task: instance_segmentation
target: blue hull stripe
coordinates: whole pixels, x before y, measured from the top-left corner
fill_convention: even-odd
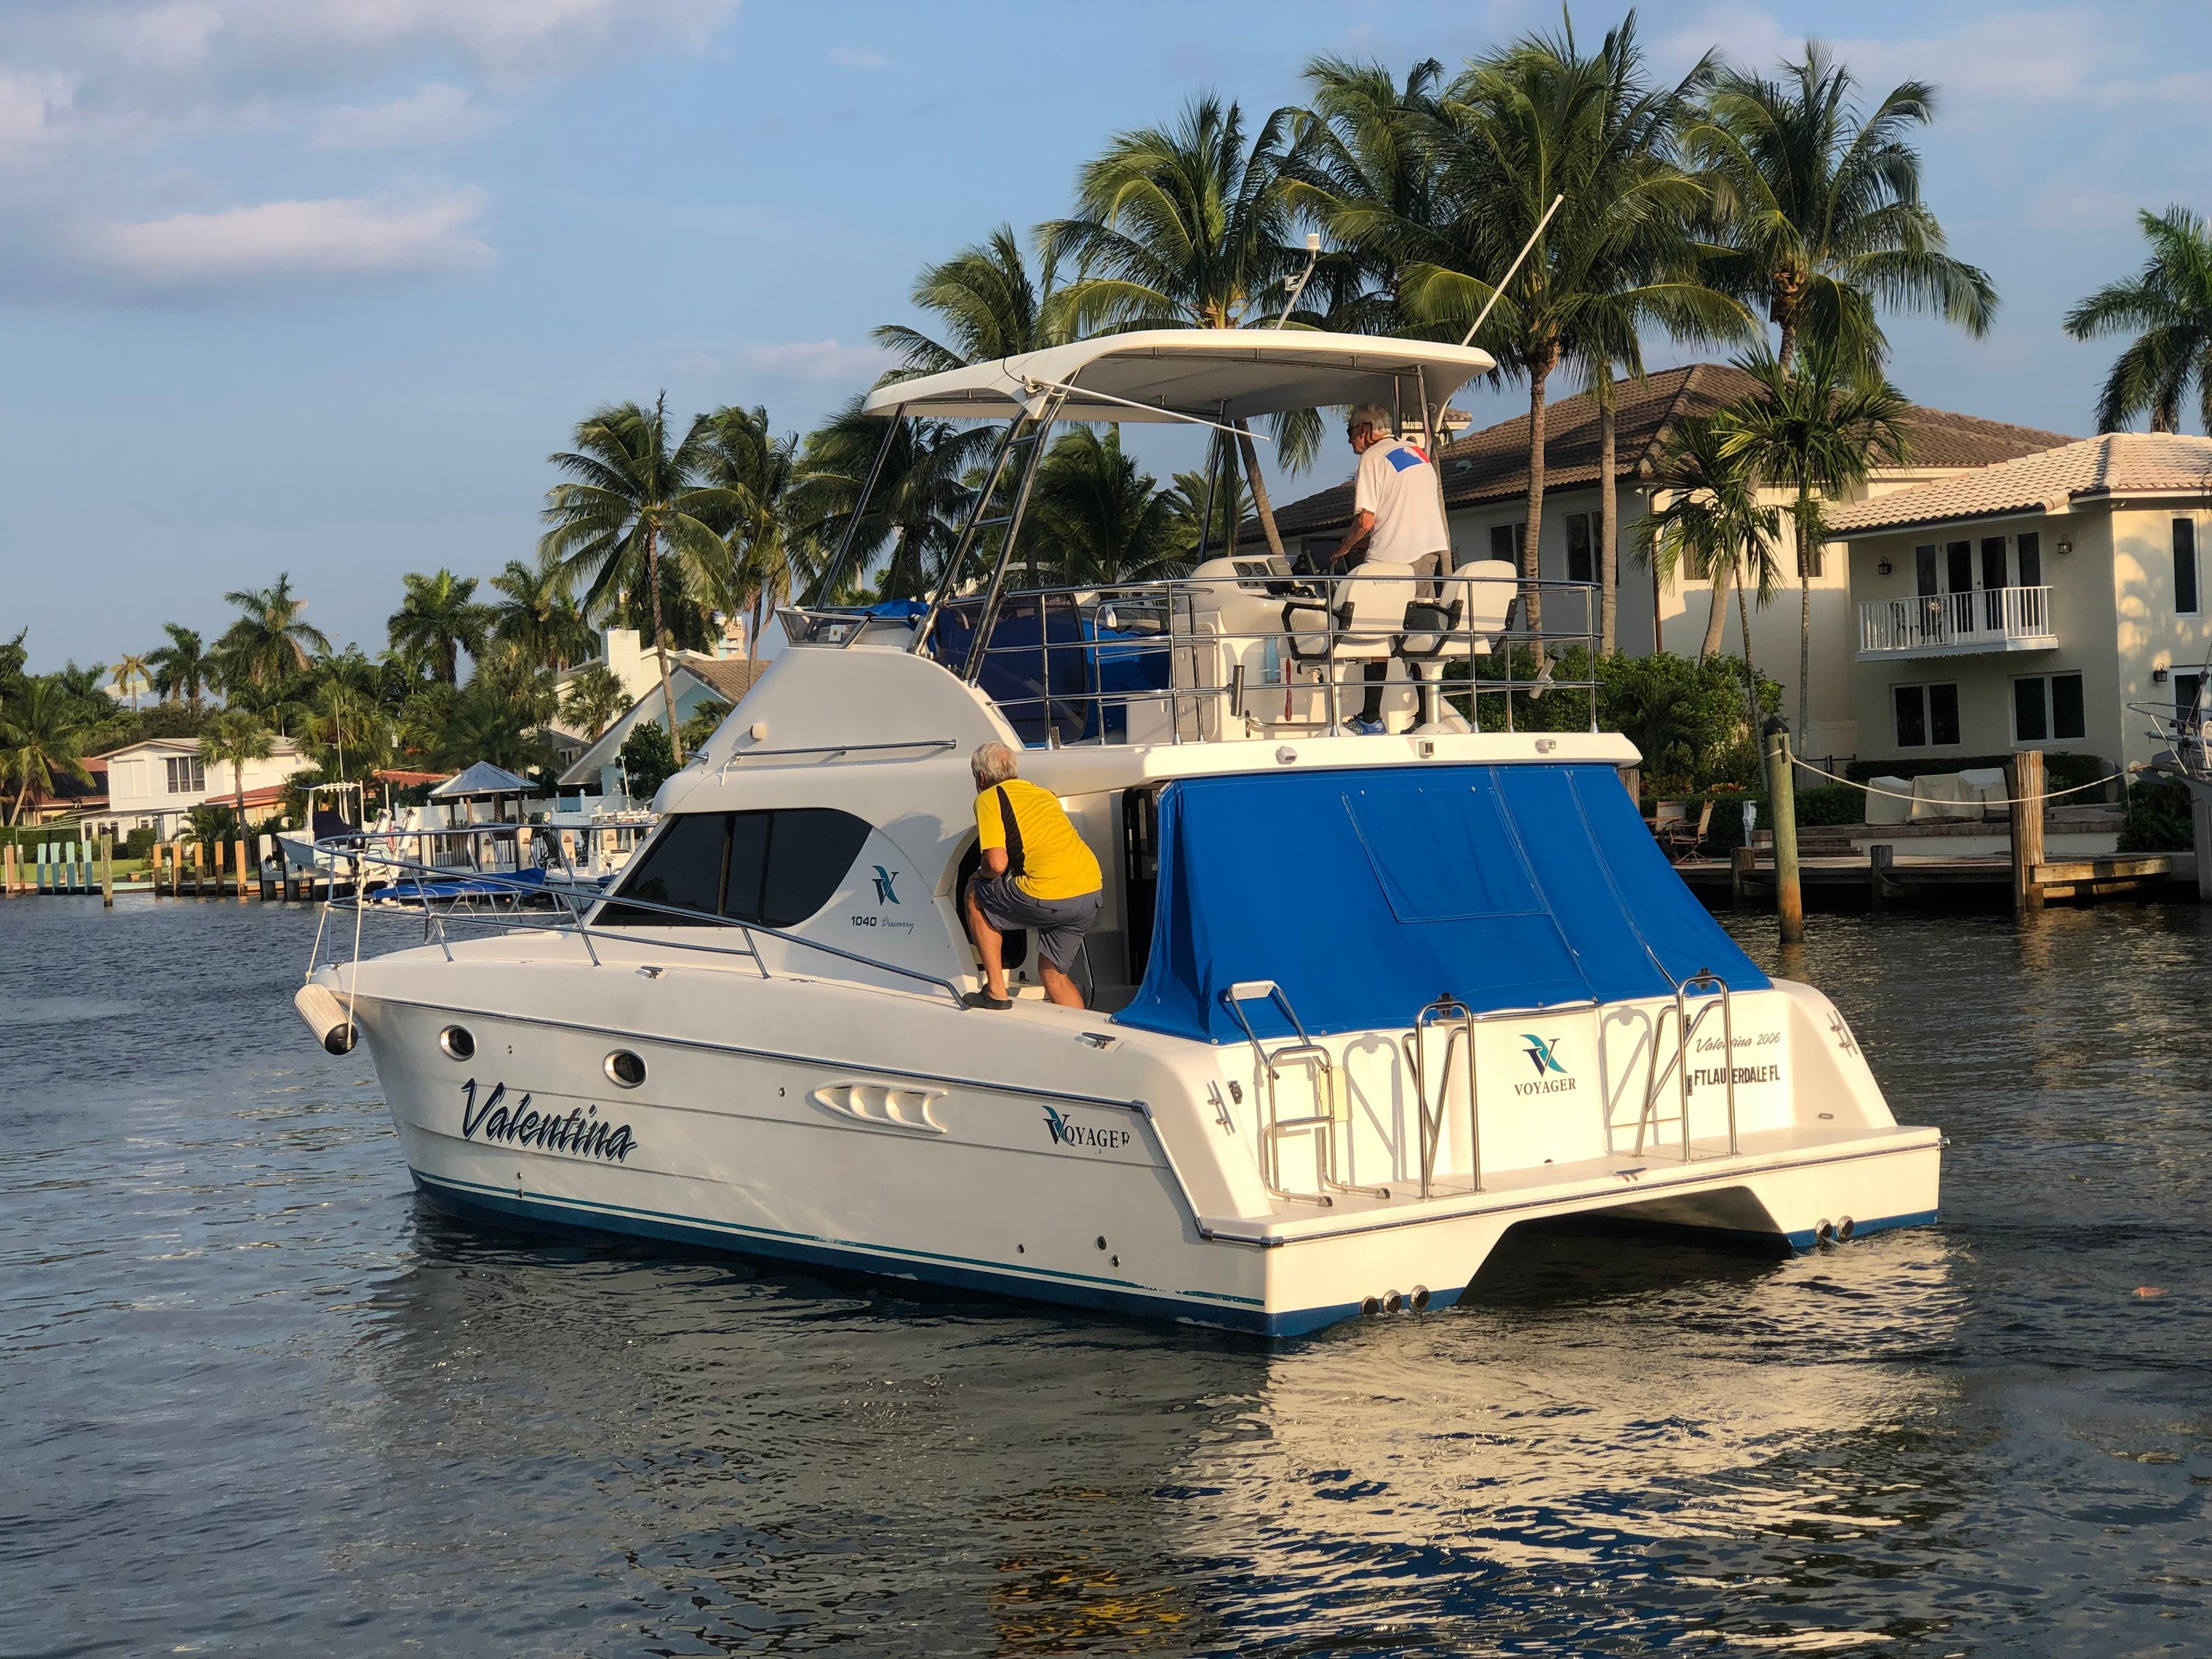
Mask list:
[[[805,1236],[742,1227],[656,1212],[554,1199],[410,1171],[419,1188],[443,1206],[501,1218],[676,1242],[845,1270],[884,1279],[918,1280],[963,1290],[1272,1336],[1297,1336],[1358,1315],[1358,1303],[1266,1314],[1256,1299],[1217,1292],[1162,1293],[1090,1277],[1030,1275],[964,1258],[923,1253],[891,1254]],[[1436,1291],[1431,1305],[1448,1306],[1460,1291]]]
[[[1868,1220],[1854,1220],[1854,1239],[1874,1232],[1907,1227],[1934,1224],[1938,1220],[1938,1211],[1931,1210]],[[1785,1235],[1790,1246],[1802,1253],[1814,1249],[1819,1241],[1814,1230],[1803,1230]]]

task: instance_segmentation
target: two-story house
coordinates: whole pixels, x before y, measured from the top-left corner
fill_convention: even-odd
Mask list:
[[[2195,704],[2212,647],[2201,554],[2212,526],[2212,438],[2114,433],[1844,507],[1831,515],[1830,533],[1846,545],[1854,610],[1852,694],[1863,757],[1923,760],[2041,748],[2094,754],[2121,765],[2148,760],[2160,744],[2131,702],[2185,711]]]
[[[1615,383],[1616,502],[1620,556],[1616,640],[1621,651],[1696,655],[1705,632],[1714,593],[1711,581],[1681,571],[1665,584],[1636,558],[1634,529],[1663,488],[1659,475],[1668,436],[1685,416],[1709,416],[1755,390],[1756,382],[1735,367],[1700,362]],[[1455,563],[1493,557],[1516,561],[1527,517],[1528,422],[1525,415],[1462,436],[1444,447],[1440,458]],[[1551,404],[1547,417],[1545,494],[1540,534],[1540,574],[1547,579],[1595,580],[1597,574],[1599,425],[1595,399],[1584,393]],[[1852,672],[1856,630],[1849,569],[1816,550],[1808,579],[1812,602],[1811,720],[1797,747],[1810,757],[1863,753]],[[1869,499],[1976,471],[2071,442],[2069,436],[1917,405],[1908,414],[1909,464],[1876,470],[1862,495]],[[1784,707],[1795,725],[1800,660],[1797,561],[1785,515],[1778,558],[1787,587],[1766,610],[1752,609],[1752,655],[1759,668],[1784,686]],[[1340,542],[1352,514],[1349,482],[1284,506],[1277,519],[1287,550],[1326,557]],[[1742,653],[1741,629],[1731,600],[1721,641],[1724,653]],[[1547,615],[1547,629],[1595,626],[1553,605]],[[1785,507],[1786,491],[1765,489],[1762,499]],[[1342,449],[1335,455],[1348,475],[1352,458]],[[1258,538],[1256,526],[1243,531],[1247,544]]]
[[[103,757],[108,782],[107,800],[98,819],[123,833],[141,826],[151,826],[160,840],[173,836],[185,814],[202,804],[230,805],[236,799],[238,781],[229,763],[204,764],[198,757],[197,738],[153,738],[111,751]],[[267,759],[245,762],[243,783],[249,820],[268,811],[283,793],[288,778],[310,763],[289,738],[276,737]]]

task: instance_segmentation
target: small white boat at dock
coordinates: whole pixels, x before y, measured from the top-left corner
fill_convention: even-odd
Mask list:
[[[1511,729],[1532,689],[1513,653],[1553,665],[1541,695],[1595,705],[1562,655],[1592,627],[1591,592],[1483,562],[1424,582],[1402,566],[1304,577],[1264,556],[1204,557],[1188,578],[1107,588],[1015,589],[1028,480],[1054,422],[1243,417],[1372,401],[1421,426],[1491,359],[1466,348],[1322,333],[1133,332],[882,387],[868,401],[883,416],[1006,421],[988,483],[927,606],[787,609],[782,653],[653,805],[661,819],[612,894],[571,927],[508,917],[473,938],[452,917],[412,948],[312,965],[301,1010],[328,1047],[366,1038],[419,1189],[457,1212],[700,1244],[865,1273],[1277,1335],[1456,1299],[1503,1234],[1521,1223],[1589,1214],[1759,1237],[1799,1250],[1935,1217],[1942,1136],[1894,1121],[1845,1020],[1820,991],[1761,973],[1686,890],[1653,842],[1617,774],[1638,755],[1620,735]],[[1011,1012],[963,1006],[980,981],[958,900],[977,857],[969,754],[990,740],[1023,749],[1022,775],[1056,794],[1107,874],[1103,910],[1079,967],[1089,1008],[1054,1006],[1020,965]],[[1343,722],[1372,662],[1389,672],[1385,734],[1349,735]],[[1514,600],[1540,586],[1544,633]]]

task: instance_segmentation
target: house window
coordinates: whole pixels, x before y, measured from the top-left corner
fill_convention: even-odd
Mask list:
[[[1958,690],[1955,683],[1896,686],[1893,690],[1896,744],[1899,749],[1956,745],[1960,742]]]
[[[206,785],[204,763],[196,757],[170,757],[166,761],[167,793],[205,793]]]
[[[2172,542],[2174,572],[2175,611],[2179,614],[2195,614],[2198,610],[2198,579],[2194,520],[2178,517],[2172,521]]]
[[[1939,592],[1936,545],[1931,544],[1917,546],[1915,550],[1916,579],[1916,595],[1923,597],[1932,597]]]
[[[2001,629],[2003,624],[2003,607],[2002,591],[2007,586],[2007,544],[2004,536],[1984,538],[1980,544],[1981,583],[1984,593],[1983,626],[1990,630]]]
[[[1492,526],[1489,532],[1491,559],[1518,564],[1522,546],[1525,538],[1526,529],[1525,521],[1521,523]]]
[[[2194,729],[2203,720],[2205,712],[2199,708],[2199,700],[2203,690],[2205,675],[2199,673],[2173,673],[2172,679],[2177,721]]]
[[[1586,513],[1569,514],[1566,518],[1567,549],[1567,580],[1575,582],[1590,582],[1595,580],[1593,514]]]
[[[2025,587],[2041,586],[2039,532],[2028,532],[2021,533],[2016,539],[2016,560],[2018,584]]]
[[[2014,681],[2014,741],[2021,744],[2082,738],[2086,732],[2083,676],[2075,673],[2017,678]]]

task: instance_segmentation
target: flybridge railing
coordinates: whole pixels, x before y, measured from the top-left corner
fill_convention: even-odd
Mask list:
[[[1526,727],[1534,698],[1576,696],[1589,730],[1597,730],[1598,590],[1594,584],[1457,572],[1430,578],[1357,569],[1341,575],[1293,575],[1257,558],[1237,576],[1173,578],[1126,584],[1037,586],[955,599],[939,611],[928,653],[986,692],[1028,741],[1051,744],[1193,742],[1342,732],[1364,707],[1370,665],[1380,665],[1402,725],[1410,690],[1412,727],[1425,731]],[[843,647],[896,632],[910,618],[817,610],[786,614],[793,643]],[[994,619],[980,650],[974,632],[987,608]]]
[[[2010,644],[2055,642],[2050,586],[1984,589],[1863,601],[1859,605],[1862,653],[2002,648]]]
[[[640,944],[635,927],[605,924],[596,919],[609,908],[672,918],[672,926],[734,933],[736,943],[676,938],[669,932],[656,933],[648,941],[654,951],[673,950],[746,958],[763,980],[775,977],[757,942],[765,938],[942,990],[964,1010],[963,988],[942,976],[884,961],[764,924],[621,894],[549,883],[541,872],[457,872],[453,866],[425,865],[371,845],[381,834],[356,834],[319,840],[315,846],[332,857],[335,878],[342,860],[351,893],[341,899],[335,878],[325,898],[307,973],[312,978],[331,915],[351,911],[355,919],[354,960],[359,961],[363,921],[368,916],[422,918],[423,943],[438,945],[449,961],[453,957],[447,931],[448,922],[505,932],[526,926],[575,938],[591,967],[604,966],[595,940],[618,939]]]

